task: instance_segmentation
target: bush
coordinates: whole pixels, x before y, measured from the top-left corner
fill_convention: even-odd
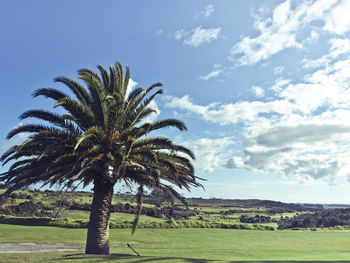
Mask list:
[[[21,225],[34,226],[54,226],[72,228],[83,228],[87,227],[88,222],[85,220],[76,220],[64,218],[65,219],[57,219],[46,217],[21,217],[5,215],[0,215],[0,223],[5,224]]]
[[[321,211],[310,214],[303,214],[295,216],[292,218],[285,218],[281,219],[278,223],[278,229],[299,228],[323,228],[328,227],[343,226],[350,225],[350,209],[331,209],[329,210]]]
[[[181,220],[177,221],[173,219],[168,220],[163,222],[147,222],[139,223],[138,228],[221,228],[225,229],[262,230],[274,230],[274,228],[269,226],[254,225],[252,226],[245,224],[220,223],[216,222],[208,222],[189,220]],[[39,217],[22,217],[6,215],[0,215],[0,223],[5,224],[21,225],[34,226],[52,226],[70,228],[86,228],[88,225],[88,220],[61,218]],[[132,228],[132,222],[128,221],[116,222],[112,221],[110,224],[110,229],[117,229]]]
[[[246,215],[242,215],[240,218],[240,222],[245,223],[270,223],[274,221],[270,218],[272,217],[266,216],[257,215],[253,217],[250,217]]]
[[[47,217],[45,216],[50,216],[50,214],[47,210],[47,206],[46,208],[42,203],[35,203],[32,201],[27,201],[16,205],[14,204],[10,206],[3,207],[0,209],[0,213],[17,216],[41,216]]]

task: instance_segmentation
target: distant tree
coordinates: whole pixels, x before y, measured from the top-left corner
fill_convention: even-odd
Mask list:
[[[61,107],[66,111],[63,115],[44,110],[29,110],[21,115],[19,119],[35,118],[40,120],[40,124],[27,124],[19,126],[10,131],[7,137],[9,139],[20,133],[30,133],[29,138],[22,144],[13,146],[0,157],[3,164],[14,161],[8,171],[0,175],[0,180],[4,182],[8,194],[17,189],[40,182],[44,185],[62,184],[68,187],[78,184],[86,186],[92,183],[94,193],[88,228],[86,254],[109,254],[109,228],[110,210],[113,193],[113,188],[116,183],[123,182],[127,185],[134,184],[138,186],[137,199],[138,203],[133,231],[135,231],[142,205],[142,197],[145,187],[152,189],[156,188],[176,193],[171,184],[188,190],[192,186],[201,186],[197,181],[191,159],[196,158],[190,150],[180,145],[176,145],[168,137],[147,137],[150,132],[168,127],[175,127],[182,131],[186,130],[185,123],[175,119],[167,119],[151,123],[147,121],[147,117],[156,111],[150,106],[156,95],[162,94],[161,83],[156,83],[147,88],[136,88],[129,93],[127,92],[130,75],[128,66],[124,76],[122,67],[118,62],[107,71],[103,66],[97,66],[100,75],[88,69],[79,70],[78,78],[85,82],[87,88],[67,77],[57,77],[55,81],[65,84],[75,97],[71,97],[57,89],[45,88],[34,91],[34,97],[41,96],[54,100],[54,108]],[[42,121],[49,122],[46,126]]]

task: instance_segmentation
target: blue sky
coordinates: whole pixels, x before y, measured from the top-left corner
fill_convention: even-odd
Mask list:
[[[30,96],[35,89],[43,87],[65,88],[52,81],[56,76],[65,75],[75,79],[79,68],[94,68],[98,64],[109,66],[117,60],[131,68],[132,86],[146,87],[155,82],[163,82],[165,93],[153,106],[159,111],[152,119],[174,117],[184,120],[189,130],[184,133],[167,129],[164,134],[193,149],[198,157],[195,164],[197,176],[205,178],[205,191],[196,188],[185,196],[229,198],[254,198],[296,202],[350,203],[349,185],[350,175],[350,68],[350,1],[342,0],[294,1],[224,1],[82,1],[28,1],[4,0],[0,12],[0,95],[1,101],[0,152],[5,151],[9,146],[21,141],[24,137],[19,136],[10,141],[4,140],[8,131],[20,123],[18,116],[27,109],[52,107],[51,102]]]

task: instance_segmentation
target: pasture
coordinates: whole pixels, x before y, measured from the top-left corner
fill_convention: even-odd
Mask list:
[[[133,237],[128,229],[112,229],[110,239],[111,253],[125,256],[113,256],[102,259],[98,257],[87,257],[82,255],[83,250],[74,252],[24,253],[12,253],[2,254],[0,262],[127,262],[173,262],[248,261],[286,260],[301,261],[321,261],[350,260],[350,231],[346,230],[332,231],[327,230],[323,231],[294,230],[272,231],[213,229],[204,229],[182,228],[180,229],[138,229]],[[0,224],[0,242],[27,242],[48,243],[85,244],[86,229],[72,229],[52,227],[32,226],[23,226]],[[134,253],[126,247],[129,242],[143,257],[129,256],[124,255]]]

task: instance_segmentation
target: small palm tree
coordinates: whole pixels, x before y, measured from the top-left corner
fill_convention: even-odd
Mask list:
[[[78,70],[78,77],[85,82],[87,88],[67,77],[57,77],[55,81],[65,84],[74,96],[74,98],[56,89],[48,88],[39,89],[34,92],[33,97],[42,96],[54,100],[53,108],[62,107],[65,113],[59,114],[43,110],[30,110],[21,114],[20,119],[35,118],[41,121],[37,124],[27,124],[19,126],[10,131],[7,137],[9,139],[18,134],[29,133],[28,139],[20,145],[15,145],[2,154],[0,160],[4,164],[13,161],[8,171],[0,175],[0,180],[4,181],[8,194],[17,189],[37,183],[52,186],[56,184],[64,185],[68,187],[93,184],[93,198],[87,235],[86,254],[109,254],[109,230],[110,208],[115,184],[121,182],[138,186],[137,200],[138,204],[133,229],[134,233],[142,205],[142,197],[145,187],[178,194],[170,185],[189,190],[190,186],[201,186],[197,180],[191,160],[195,158],[190,150],[174,143],[166,137],[147,137],[150,132],[167,127],[175,127],[182,131],[186,130],[184,123],[175,119],[167,119],[151,123],[146,121],[147,117],[155,111],[150,104],[158,94],[162,94],[161,83],[156,83],[147,88],[135,88],[128,94],[129,70],[128,66],[124,76],[122,66],[117,62],[114,66],[110,66],[108,72],[103,66],[97,66],[100,75],[88,69]]]

